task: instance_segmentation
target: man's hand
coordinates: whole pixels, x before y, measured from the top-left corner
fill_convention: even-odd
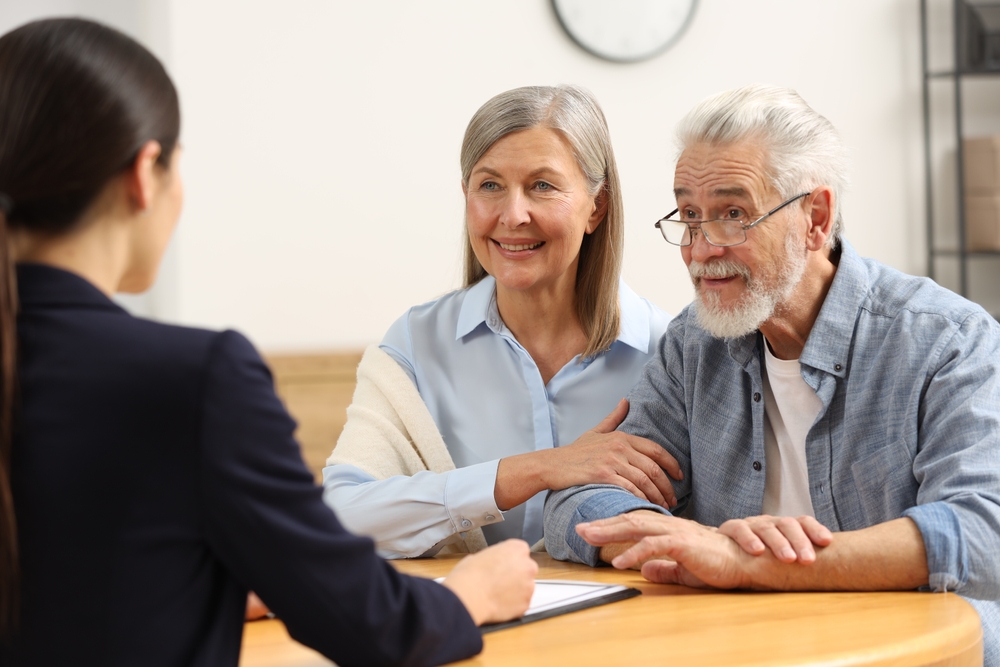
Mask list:
[[[620,569],[630,568],[642,563],[641,572],[645,578],[658,583],[672,583],[698,587],[736,588],[749,587],[752,583],[745,569],[751,560],[758,558],[745,552],[734,540],[715,529],[685,519],[648,512],[631,512],[607,519],[576,525],[577,533],[590,544],[601,547],[614,543],[631,542],[635,544],[613,559],[611,564]]]
[[[717,529],[679,518],[648,512],[632,512],[604,520],[578,524],[575,529],[590,545],[601,546],[630,541],[635,544],[611,560],[614,567],[627,568],[640,563],[643,576],[653,582],[724,588],[748,588],[764,590],[910,590],[927,584],[929,575],[923,539],[917,524],[905,517],[855,531],[840,532],[828,547],[817,547],[815,562],[807,565],[800,562],[780,562],[769,549],[758,556],[749,554],[732,539]]]
[[[780,562],[789,563],[797,561],[806,565],[817,560],[814,546],[825,547],[832,543],[833,533],[811,516],[801,516],[797,518],[762,515],[743,519],[736,519],[725,522],[718,528],[719,532],[733,539],[748,553],[761,556],[768,548]]]
[[[505,541],[462,559],[445,579],[443,584],[454,592],[464,604],[477,625],[506,621],[523,616],[529,605],[534,589],[538,566],[530,556],[527,542],[513,539]]]
[[[504,458],[499,463],[494,499],[500,509],[509,509],[545,489],[556,490],[593,483],[612,484],[623,488],[638,497],[666,508],[676,505],[676,496],[668,475],[677,480],[684,478],[678,462],[658,444],[650,440],[615,430],[628,414],[628,400],[622,399],[616,408],[598,426],[584,434],[567,446]]]

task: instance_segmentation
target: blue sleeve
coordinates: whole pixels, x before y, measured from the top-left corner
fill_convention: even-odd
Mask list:
[[[479,527],[503,521],[503,513],[497,508],[494,493],[499,459],[441,473],[423,471],[411,476],[400,475],[381,480],[353,465],[343,463],[323,468],[324,500],[338,515],[344,526],[353,532],[374,537],[379,555],[392,559],[433,556],[444,546],[457,540],[464,533]]]
[[[917,505],[903,512],[920,528],[927,555],[930,587],[935,590],[952,590],[973,598],[988,600],[1000,600],[1000,570],[996,565],[996,556],[1000,550],[1000,381],[997,365],[1000,358],[1000,329],[989,315],[982,313],[968,318],[935,353],[940,360],[925,390],[921,406],[919,450],[913,460],[913,472],[919,484]]]
[[[274,392],[269,371],[250,343],[236,332],[221,333],[212,348],[203,383],[200,482],[206,534],[213,552],[243,585],[254,590],[282,618],[293,638],[323,653],[343,667],[355,665],[437,665],[476,655],[483,648],[480,634],[461,602],[445,587],[428,580],[404,576],[375,555],[372,540],[347,533],[321,498],[321,490],[312,481],[293,436],[295,425]]]
[[[409,319],[410,311],[408,311],[390,326],[379,346],[384,351],[395,360],[418,388],[415,368],[413,351],[409,328]]]
[[[634,510],[646,509],[669,514],[664,508],[641,499],[617,486],[593,484],[551,492],[546,499],[544,519],[545,549],[553,558],[595,566],[600,563],[599,553],[600,549],[585,542],[574,530],[577,524],[611,517]]]

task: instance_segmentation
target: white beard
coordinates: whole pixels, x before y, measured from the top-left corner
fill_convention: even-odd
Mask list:
[[[772,285],[762,285],[759,280],[755,280],[745,264],[729,260],[719,260],[703,264],[692,260],[689,266],[689,272],[696,288],[694,307],[700,325],[713,336],[728,339],[742,337],[755,331],[774,314],[777,307],[788,299],[803,277],[807,262],[807,256],[798,237],[792,229],[785,239],[785,256],[777,260],[778,270],[776,278]],[[739,275],[746,285],[746,292],[740,302],[728,308],[722,307],[718,292],[703,293],[698,288],[698,279],[702,277],[721,277]]]

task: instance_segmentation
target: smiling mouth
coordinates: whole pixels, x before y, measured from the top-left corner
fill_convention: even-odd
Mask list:
[[[508,251],[519,251],[532,250],[542,246],[545,242],[538,242],[530,244],[506,244],[498,241],[493,241],[501,248]]]

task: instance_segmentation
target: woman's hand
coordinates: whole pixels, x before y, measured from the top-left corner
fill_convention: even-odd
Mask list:
[[[718,531],[736,541],[743,550],[752,555],[762,555],[768,548],[780,562],[789,563],[797,561],[804,564],[809,564],[817,560],[814,546],[825,547],[832,543],[833,537],[831,531],[811,516],[789,517],[775,517],[767,515],[762,515],[743,519],[736,519],[725,522],[719,527]]]
[[[538,566],[530,556],[528,544],[522,540],[510,539],[462,559],[445,579],[443,584],[454,592],[464,604],[477,625],[506,621],[523,616],[529,605],[534,589]]]
[[[255,593],[251,591],[248,594],[245,612],[245,620],[254,620],[266,617],[271,613],[268,608]]]
[[[614,411],[595,428],[585,433],[570,445],[506,458],[500,461],[494,497],[499,509],[505,510],[520,504],[540,491],[547,489],[557,490],[573,486],[595,483],[612,484],[623,488],[638,497],[667,508],[677,505],[673,487],[664,470],[674,479],[682,479],[683,475],[678,462],[658,444],[650,440],[615,430],[628,414],[629,404],[623,398]]]

